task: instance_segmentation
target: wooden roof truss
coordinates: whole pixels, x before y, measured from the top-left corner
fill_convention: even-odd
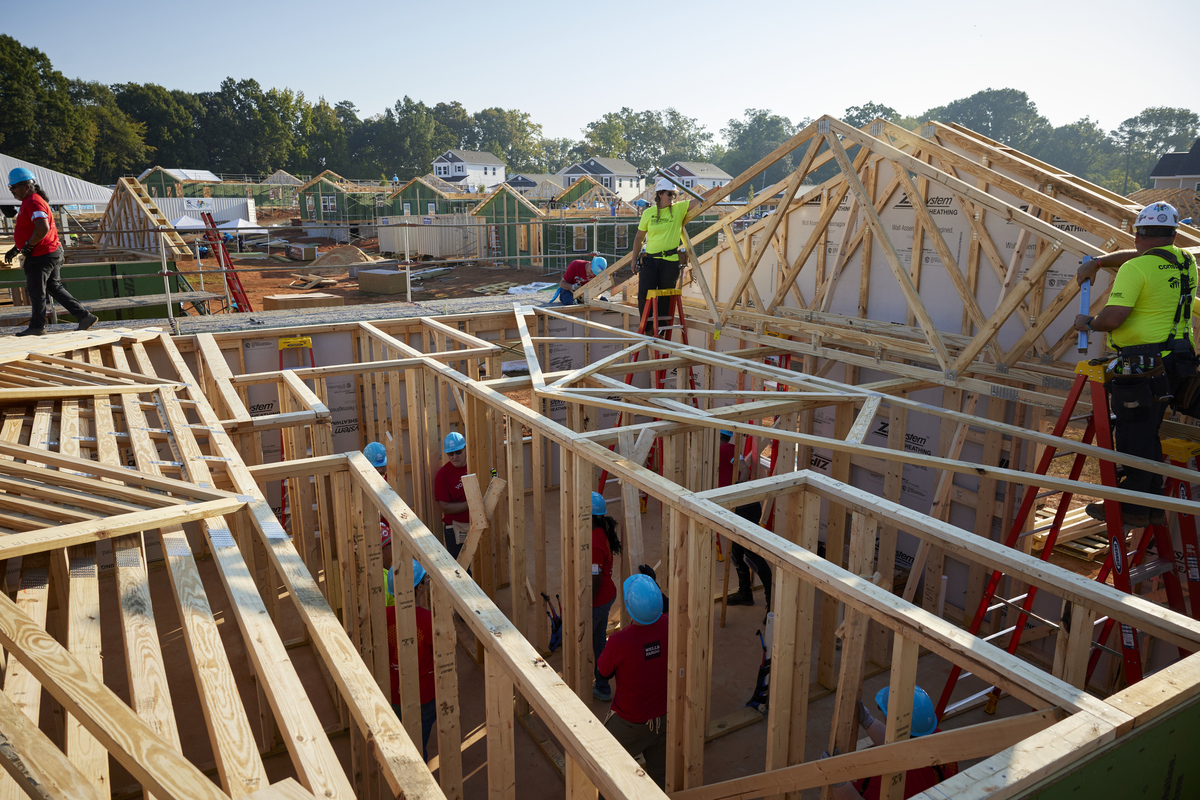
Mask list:
[[[180,235],[171,225],[146,191],[145,187],[134,178],[125,177],[119,179],[102,219],[98,244],[103,248],[133,251],[140,254],[160,257],[165,250],[166,258],[172,259],[190,256],[190,251]]]
[[[846,331],[858,331],[874,317],[908,341],[896,349],[911,355],[913,333],[927,344],[926,353],[905,357],[909,368],[919,361],[923,371],[936,371],[952,381],[995,364],[1003,371],[1024,363],[1066,366],[1076,339],[1073,331],[1060,332],[1077,304],[1078,285],[1071,281],[1052,294],[1045,283],[1053,268],[1083,256],[1132,247],[1131,225],[1139,207],[1121,197],[958,126],[929,123],[918,134],[880,120],[860,130],[824,116],[704,201],[689,217],[694,218],[789,154],[800,162],[793,174],[692,237],[692,244],[717,235],[720,244],[704,255],[690,275],[706,308],[695,318],[722,327],[750,328],[739,312],[765,317],[837,312],[846,319],[821,318]],[[963,319],[958,331],[935,323],[928,306],[934,287],[922,285],[922,260],[907,255],[931,247],[943,268],[927,280],[948,279]],[[963,260],[955,257],[927,203],[936,192],[940,209],[949,208],[970,223],[970,242]],[[909,198],[915,221],[900,231],[886,229],[880,213],[902,196]],[[616,286],[611,276],[628,262],[626,257],[579,292],[589,297],[632,287],[629,280]],[[901,318],[880,318],[868,312],[880,294],[894,292],[906,302]],[[780,212],[768,215],[735,236],[730,223],[769,202],[780,202]],[[802,181],[812,170],[833,161],[841,172],[820,186],[805,186]],[[1015,226],[1017,244],[996,242],[994,222]],[[1183,226],[1177,242],[1185,246],[1200,246],[1200,230]],[[894,286],[863,266],[874,259],[886,261]],[[820,217],[797,225],[808,204],[820,204]],[[710,285],[716,264],[736,280]],[[1010,319],[1020,324],[1020,335],[1000,336]],[[1093,311],[1107,301],[1107,289],[1092,294]],[[772,295],[757,297],[756,281],[775,287]],[[829,224],[848,205],[841,232]],[[804,275],[816,291],[798,288]],[[847,148],[858,148],[852,164]]]

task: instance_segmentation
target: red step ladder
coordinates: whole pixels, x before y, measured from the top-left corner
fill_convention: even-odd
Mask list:
[[[681,343],[689,345],[685,318],[683,314],[681,291],[677,289],[648,290],[637,333],[671,341],[671,332],[679,329]],[[648,454],[646,466],[661,474],[661,437],[656,439]],[[659,297],[668,297],[670,323],[660,327],[657,305]],[[658,389],[665,389],[667,372],[664,368],[653,372],[652,387]],[[602,469],[598,484],[598,492],[603,494],[609,473]],[[695,377],[691,367],[686,367],[689,388],[696,390]],[[654,350],[652,358],[657,360],[671,357],[670,352]],[[625,383],[631,386],[633,379],[633,372],[626,374]],[[620,412],[615,427],[621,427],[625,412]],[[637,363],[640,352],[633,354],[633,363]],[[641,511],[645,513],[645,500],[643,496]],[[699,405],[693,397],[693,405]]]
[[[1200,621],[1200,539],[1197,534],[1196,518],[1190,514],[1180,513],[1176,515],[1182,547],[1183,565],[1188,586],[1188,593],[1191,600],[1191,617]],[[1164,459],[1174,466],[1186,468],[1192,458],[1200,459],[1200,443],[1171,438],[1162,441]],[[1176,477],[1167,478],[1164,487],[1164,495],[1177,497],[1184,500],[1192,500],[1189,483]]]
[[[1105,501],[1106,526],[1110,552],[1096,580],[1105,583],[1111,572],[1114,588],[1131,595],[1136,583],[1157,575],[1162,575],[1172,609],[1185,614],[1168,531],[1165,526],[1148,526],[1133,554],[1126,553],[1126,536],[1119,502]],[[1092,410],[1081,443],[1114,450],[1107,397],[1104,388],[1106,358],[1096,362],[1078,362],[1076,377],[1052,433],[1056,437],[1062,437],[1085,389],[1090,391]],[[1006,599],[995,597],[1004,573],[996,569],[990,577],[968,631],[977,635],[989,614],[1003,608],[1019,609],[1015,624],[986,637],[985,642],[1009,635],[1007,653],[1015,653],[1020,644],[1026,623],[1031,617],[1051,627],[1056,625],[1031,614],[1038,588],[1031,585],[1025,594]],[[1047,562],[1056,543],[1073,494],[1062,492],[1054,519],[1047,528],[1022,531],[1037,500],[1055,492],[1039,493],[1036,486],[1025,487],[1022,503],[1003,544],[1014,549],[1023,537],[1047,530],[1040,559]],[[1143,678],[1137,630],[1121,622],[1121,651],[1127,684],[1135,683]],[[953,666],[936,707],[936,714],[942,718],[959,678],[966,677],[959,666]],[[1104,626],[1091,654],[1088,675],[1098,660],[1114,621],[1104,617],[1095,623]],[[1112,461],[1100,460],[1101,483],[1108,487],[1117,487],[1115,465]],[[1043,453],[1035,473],[1044,476],[1057,455],[1057,448],[1049,445]],[[987,710],[992,713],[1000,693],[999,688],[992,687],[962,701],[957,706],[990,694]],[[1083,454],[1075,454],[1068,478],[1077,481],[1087,460]],[[1155,541],[1160,563],[1142,565],[1150,541]]]
[[[248,313],[253,311],[250,301],[232,264],[222,237],[210,212],[201,212],[201,217],[206,224],[205,238],[216,257],[223,273],[228,290],[232,299],[234,312]]]

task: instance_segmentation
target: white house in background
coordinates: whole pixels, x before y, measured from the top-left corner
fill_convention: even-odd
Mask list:
[[[555,174],[568,178],[565,182],[568,186],[581,176],[587,175],[617,195],[624,201],[632,201],[645,188],[645,178],[639,174],[638,169],[624,159],[593,157],[584,161],[573,164]]]
[[[711,163],[703,162],[677,161],[664,169],[683,186],[696,191],[701,194],[711,188],[722,186],[732,181],[732,177],[722,170]]]
[[[1200,139],[1196,139],[1188,152],[1175,152],[1164,154],[1151,172],[1151,176],[1154,180],[1154,189],[1165,189],[1184,188],[1200,192]]]
[[[435,158],[432,163],[434,176],[448,183],[458,184],[463,192],[475,192],[480,184],[491,187],[506,180],[504,161],[492,153],[451,149]]]

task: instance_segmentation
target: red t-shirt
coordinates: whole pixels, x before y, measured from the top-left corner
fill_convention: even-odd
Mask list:
[[[735,448],[733,442],[722,442],[719,448],[719,456],[718,487],[724,487],[732,484],[733,468],[736,458]]]
[[[563,281],[569,284],[577,284],[581,285],[588,282],[592,276],[591,275],[589,269],[590,262],[578,259],[571,262],[568,266],[564,274]]]
[[[34,230],[34,220],[45,219],[49,226],[49,231],[34,248],[31,255],[38,256],[53,253],[59,249],[60,243],[53,214],[45,200],[36,194],[29,194],[22,202],[14,224],[14,244],[19,248],[23,247],[32,235]]]
[[[599,590],[592,602],[594,608],[603,606],[614,599],[616,592],[615,585],[612,579],[613,559],[611,550],[605,530],[598,526],[593,528],[592,535],[592,575],[593,582],[599,582]]]
[[[434,483],[434,497],[436,501],[451,503],[465,502],[466,498],[462,483],[462,477],[467,474],[467,467],[457,468],[451,463],[447,461],[436,473]],[[443,525],[448,525],[455,521],[466,523],[470,521],[469,510],[464,510],[455,514],[443,514]]]
[[[435,699],[435,689],[432,646],[433,640],[431,611],[418,605],[415,612],[417,626],[419,685],[419,698],[421,705]],[[385,609],[388,630],[391,702],[398,705],[401,701],[399,687],[399,665],[398,660],[395,606],[389,606]]]
[[[906,771],[903,798],[909,798],[932,787],[958,773],[957,761],[936,767],[923,766]],[[882,782],[879,775],[871,778],[857,781],[853,784],[856,790],[860,792],[865,800],[879,800]]]
[[[596,666],[602,675],[617,679],[611,709],[623,719],[636,725],[667,714],[667,656],[668,616],[665,612],[654,624],[647,626],[632,624],[610,636]]]

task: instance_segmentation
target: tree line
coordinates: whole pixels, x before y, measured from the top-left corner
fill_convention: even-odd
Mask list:
[[[256,80],[225,79],[217,90],[193,93],[149,83],[106,84],[63,76],[39,50],[25,47],[8,35],[0,35],[0,152],[102,184],[154,165],[206,169],[219,173],[269,174],[277,169],[309,175],[328,169],[349,178],[374,180],[405,179],[428,173],[434,157],[451,148],[492,152],[504,160],[510,172],[552,173],[587,156],[622,157],[648,170],[678,160],[712,162],[735,177],[812,121],[809,117],[794,121],[768,109],[746,109],[741,119],[730,119],[717,138],[697,120],[675,109],[610,112],[585,125],[580,139],[548,137],[527,112],[497,107],[471,112],[457,102],[424,103],[406,96],[379,113],[363,113],[351,101],[309,101],[301,91],[262,87]],[[1185,108],[1150,107],[1108,133],[1089,117],[1058,127],[1048,122],[1023,90],[990,88],[911,117],[873,101],[846,109],[841,119],[858,127],[880,117],[914,130],[925,119],[957,123],[1123,195],[1151,184],[1150,171],[1165,152],[1188,149],[1200,130],[1200,116]],[[751,182],[756,189],[780,180],[794,167],[789,158]]]

